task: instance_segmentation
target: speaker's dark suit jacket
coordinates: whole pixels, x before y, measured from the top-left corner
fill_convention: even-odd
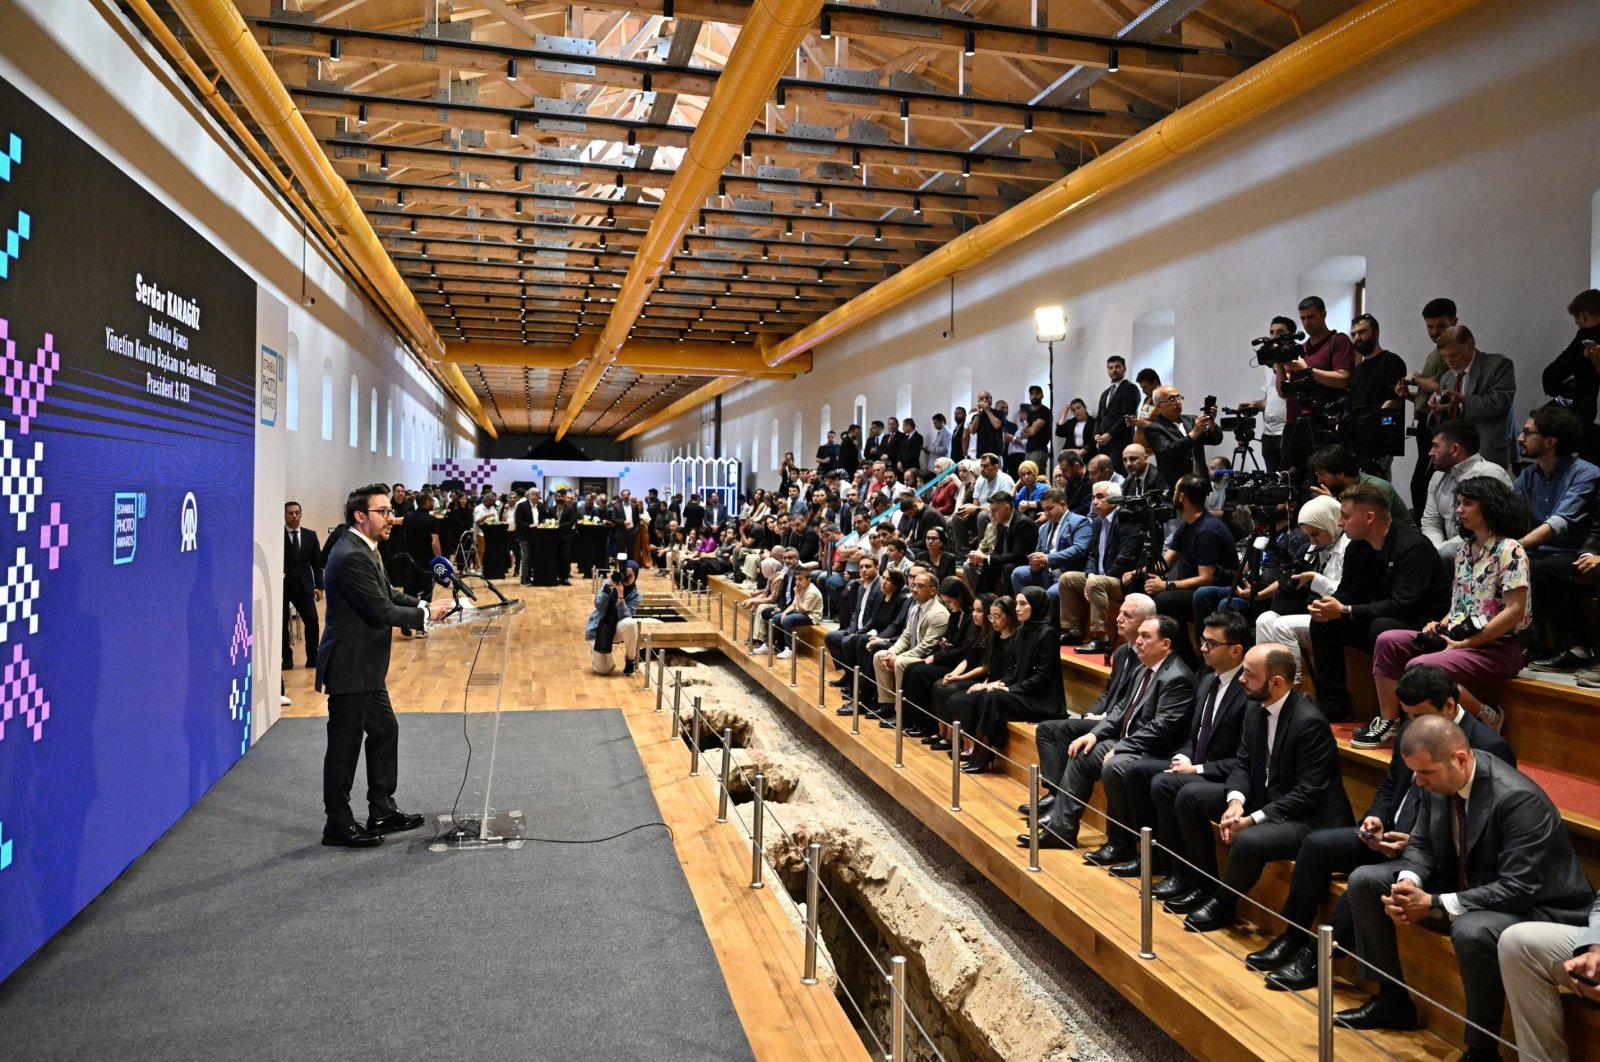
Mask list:
[[[332,550],[326,572],[326,625],[317,656],[316,688],[337,695],[382,690],[386,687],[393,627],[420,627],[419,598],[395,591],[380,566],[378,555],[357,532],[350,531],[342,535]]]
[[[286,528],[284,532],[284,574],[286,582],[301,589],[309,596],[314,589],[323,589],[323,572],[321,558],[321,547],[316,533],[303,525],[299,530],[300,547],[297,551],[293,543],[295,535]]]
[[[1244,739],[1226,785],[1228,791],[1244,793],[1246,813],[1262,811],[1265,822],[1296,822],[1319,828],[1351,825],[1354,817],[1342,781],[1337,745],[1327,720],[1314,704],[1298,693],[1290,693],[1282,707],[1270,756],[1267,750],[1268,714],[1264,706],[1250,705],[1244,720]]]

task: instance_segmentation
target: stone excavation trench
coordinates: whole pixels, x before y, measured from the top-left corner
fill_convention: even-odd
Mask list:
[[[769,887],[782,887],[794,902],[797,952],[803,945],[806,845],[821,843],[824,896],[819,905],[819,978],[832,987],[872,1056],[880,1058],[889,1045],[891,992],[881,973],[895,954],[906,956],[910,1010],[937,1048],[937,1055],[908,1021],[905,1054],[913,1062],[988,1060],[1062,1062],[1069,1060],[1177,1060],[1190,1056],[938,838],[718,653],[672,654],[667,667],[669,706],[673,669],[682,666],[685,772],[692,697],[702,697],[701,776],[715,788],[721,765],[721,732],[732,729],[731,815],[748,831],[754,805],[749,779],[761,771],[768,810],[763,844],[777,880],[769,873]]]

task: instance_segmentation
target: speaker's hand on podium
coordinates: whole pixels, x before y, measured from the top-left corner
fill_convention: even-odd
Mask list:
[[[452,611],[455,607],[453,601],[442,599],[428,602],[430,621],[436,622]]]

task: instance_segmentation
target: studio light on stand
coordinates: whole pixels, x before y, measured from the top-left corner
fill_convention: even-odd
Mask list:
[[[1056,409],[1053,390],[1054,376],[1054,342],[1065,340],[1067,331],[1067,320],[1062,307],[1058,305],[1035,308],[1036,340],[1047,345],[1048,355],[1047,402],[1051,410]]]

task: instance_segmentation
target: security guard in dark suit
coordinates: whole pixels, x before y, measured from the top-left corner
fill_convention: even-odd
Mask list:
[[[293,668],[293,657],[290,636],[290,610],[299,614],[304,624],[306,643],[306,667],[314,666],[319,644],[319,621],[316,605],[323,597],[323,573],[320,544],[314,530],[301,527],[302,509],[298,502],[290,501],[285,506],[284,577],[284,601],[282,633],[282,666],[285,671]]]
[[[394,590],[377,550],[396,521],[385,484],[378,483],[352,491],[345,504],[345,518],[349,529],[332,548],[326,570],[327,630],[316,657],[316,688],[329,696],[328,747],[324,762],[325,846],[372,847],[381,844],[383,835],[417,828],[423,824],[422,816],[404,814],[393,800],[397,782],[398,724],[385,689],[393,627],[422,627],[452,610],[452,602],[444,598],[429,604]],[[348,803],[364,739],[366,744],[369,816],[365,827],[358,824]]]

